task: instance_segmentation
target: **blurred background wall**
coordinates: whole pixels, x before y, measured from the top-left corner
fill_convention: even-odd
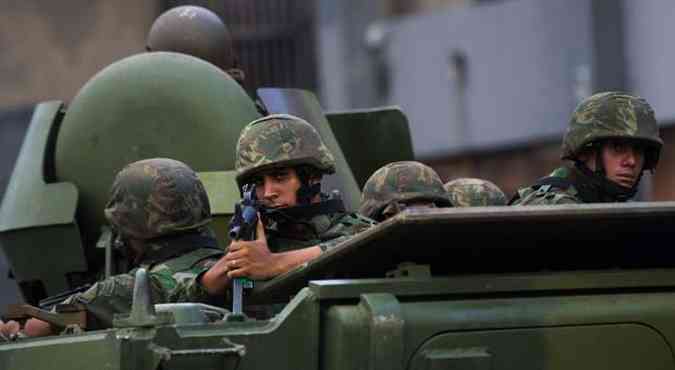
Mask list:
[[[560,141],[571,112],[580,99],[600,90],[621,89],[643,96],[654,106],[666,144],[657,173],[642,180],[641,200],[675,200],[675,92],[675,45],[669,41],[675,33],[675,3],[671,0],[557,0],[207,0],[200,1],[160,0],[131,1],[73,0],[57,2],[44,0],[0,1],[0,197],[4,191],[35,103],[48,100],[70,101],[82,85],[98,71],[113,62],[144,50],[146,33],[157,16],[171,7],[189,4],[205,6],[217,12],[232,30],[247,79],[246,87],[252,94],[257,86],[296,87],[317,91],[324,108],[329,111],[399,104],[409,118],[416,158],[433,166],[446,181],[460,176],[482,177],[497,183],[508,195],[558,166]],[[0,258],[0,274],[8,273]]]

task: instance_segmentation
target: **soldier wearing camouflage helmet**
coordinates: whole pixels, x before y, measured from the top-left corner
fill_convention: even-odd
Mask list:
[[[321,192],[321,180],[323,176],[335,172],[335,160],[316,130],[307,122],[297,117],[283,114],[273,114],[251,122],[242,131],[236,149],[236,179],[239,185],[255,184],[257,197],[265,207],[257,231],[257,241],[233,241],[229,246],[227,255],[203,277],[206,284],[218,285],[211,293],[225,292],[230,279],[243,276],[255,279],[268,279],[290,270],[312,259],[346,239],[371,226],[374,222],[356,214],[346,213],[340,197],[330,197]]]
[[[244,84],[245,75],[240,66],[230,31],[217,14],[205,8],[191,5],[186,5],[173,8],[166,11],[155,20],[148,34],[146,44],[146,51],[167,51],[188,54],[207,61],[225,71],[239,83]]]
[[[663,144],[653,110],[645,99],[619,92],[605,92],[596,94],[584,100],[575,110],[563,140],[562,151],[562,159],[570,160],[573,164],[564,166],[557,169],[547,177],[540,179],[535,185],[519,190],[510,203],[517,205],[524,205],[609,202],[622,202],[631,199],[637,191],[644,170],[654,171],[658,161],[661,148]]]
[[[142,267],[147,270],[153,297],[155,303],[195,302],[218,303],[219,299],[209,295],[201,282],[201,274],[216,263],[223,254],[207,226],[211,220],[210,206],[205,189],[194,171],[182,162],[165,158],[157,158],[132,162],[118,173],[111,188],[110,198],[104,212],[112,230],[114,246],[123,250],[133,269],[127,273],[112,276],[95,284],[87,290],[69,297],[62,303],[80,303],[87,309],[87,329],[111,328],[114,314],[129,312],[131,308],[135,269]],[[26,325],[26,334],[30,336],[48,335],[53,332],[48,323],[33,318]]]
[[[364,186],[361,200],[360,213],[377,221],[382,221],[393,216],[406,208],[414,206],[420,207],[451,207],[450,201],[446,194],[441,179],[433,169],[419,162],[411,161],[402,161],[387,164],[373,173]]]
[[[496,206],[503,206],[507,204],[506,196],[498,186],[491,182],[486,180],[475,178],[459,178],[448,182],[444,186],[444,187],[453,206],[456,207]]]

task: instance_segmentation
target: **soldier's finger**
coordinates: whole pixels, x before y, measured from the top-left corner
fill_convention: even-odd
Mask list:
[[[258,219],[256,235],[258,240],[266,240],[265,229],[264,231],[264,226],[261,220],[260,214],[258,214]]]
[[[232,241],[229,246],[228,248],[228,252],[236,251],[237,250],[241,249],[242,245],[242,243],[238,241]]]
[[[245,277],[246,275],[246,269],[242,268],[236,268],[238,269],[233,269],[228,271],[228,277],[230,278]]]
[[[236,250],[238,251],[228,253],[228,254],[224,257],[226,261],[231,261],[236,259],[240,259],[247,255],[248,254],[247,250],[243,249],[241,250]]]

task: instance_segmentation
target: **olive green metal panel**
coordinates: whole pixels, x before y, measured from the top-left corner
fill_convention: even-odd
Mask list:
[[[78,212],[80,224],[85,234],[95,239],[103,219],[103,210],[114,175],[126,164],[142,159],[154,157],[167,157],[183,161],[197,171],[220,171],[234,169],[235,146],[241,130],[247,123],[259,117],[255,104],[238,84],[218,68],[200,59],[179,53],[155,52],[131,56],[114,63],[102,70],[82,87],[69,106],[57,139],[55,157],[56,175],[60,180],[73,182],[79,189],[81,198]]]
[[[213,219],[212,223],[212,227],[216,234],[219,245],[223,248],[229,245],[229,235],[228,237],[229,222],[234,212],[234,204],[240,200],[240,192],[235,179],[236,175],[236,171],[214,171],[210,172],[199,172],[198,175],[205,187],[209,200]]]
[[[397,107],[384,107],[379,108],[339,112],[330,112],[325,115],[361,189],[369,177],[379,168],[388,163],[399,161],[408,161],[414,159],[414,154],[407,116]]]
[[[295,270],[254,288],[255,296],[270,297],[288,295],[306,285],[308,281],[327,277],[346,278],[382,277],[403,261],[429,265],[434,276],[485,273],[556,271],[619,268],[644,268],[675,267],[675,251],[671,248],[663,248],[663,240],[671,240],[675,231],[675,202],[607,204],[556,206],[449,208],[408,210],[360,234]]]
[[[556,370],[577,369],[671,369],[675,366],[670,347],[663,339],[658,332],[644,325],[628,324],[620,324],[508,330],[483,331],[470,333],[443,334],[436,336],[423,345],[414,356],[407,369],[491,369],[495,370],[508,369]]]
[[[319,302],[311,290],[305,289],[296,294],[278,315],[269,320],[249,320],[241,322],[234,322],[222,321],[204,326],[191,325],[175,328],[175,335],[173,327],[163,330],[154,342],[166,347],[189,346],[193,348],[206,347],[205,343],[212,339],[224,337],[233,342],[246,348],[246,354],[239,363],[238,370],[255,370],[267,368],[282,369],[320,369],[320,353],[319,336],[321,331],[320,310]]]
[[[60,183],[46,184],[44,176],[45,158],[51,154],[47,152],[47,146],[50,133],[54,130],[60,119],[59,112],[64,105],[58,101],[40,103],[36,107],[18,157],[0,209],[0,232],[40,226],[72,223],[74,219],[78,196],[77,190],[72,183]]]
[[[14,343],[7,343],[0,346],[0,369],[25,370],[52,369],[104,369],[109,370],[130,369],[121,363],[121,356],[120,341],[115,339],[113,335],[104,333],[95,333],[79,336],[55,337],[27,340]]]
[[[324,189],[329,191],[336,189],[340,191],[347,209],[353,211],[358,210],[360,199],[360,189],[349,164],[329,124],[315,95],[311,92],[305,90],[295,89],[264,88],[257,91],[259,97],[269,113],[285,113],[294,115],[304,119],[315,127],[336,159],[336,174],[325,177],[324,184]]]
[[[458,368],[499,369],[521,368],[530,369],[608,368],[629,369],[639,368],[666,369],[674,366],[670,343],[675,339],[675,323],[667,312],[669,305],[675,303],[675,292],[671,288],[662,292],[633,290],[631,294],[627,293],[567,294],[553,289],[542,295],[514,294],[506,297],[502,294],[446,295],[442,293],[396,296],[390,293],[368,293],[338,300],[322,300],[323,304],[336,302],[327,308],[322,339],[326,369],[350,368],[371,369],[381,368],[442,369]],[[397,356],[377,356],[383,352],[395,353]],[[531,277],[531,284],[537,285],[537,277]],[[400,354],[401,360],[390,361]]]
[[[85,271],[87,267],[75,215],[78,198],[78,191],[74,185],[66,182],[56,183],[46,183],[43,172],[46,167],[45,159],[50,157],[48,141],[54,135],[60,119],[61,102],[54,101],[39,104],[36,108],[26,135],[0,209],[0,245],[7,258],[17,282],[39,280],[43,282],[48,294],[55,294],[69,288],[66,279],[66,273]],[[31,295],[27,292],[23,292],[25,298]]]

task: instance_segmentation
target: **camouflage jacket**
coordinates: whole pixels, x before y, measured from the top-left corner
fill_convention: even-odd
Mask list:
[[[574,174],[577,170],[572,167],[564,166],[554,170],[548,177],[551,178],[558,178],[564,181],[569,181],[571,184],[565,188],[553,184],[535,185],[520,189],[511,201],[510,205],[545,205],[568,204],[573,204],[586,203],[581,198],[579,192],[573,182]]]
[[[180,249],[187,252],[171,255],[166,253],[167,248],[172,248],[176,244],[185,244],[185,239],[166,237],[162,242],[149,244],[143,260],[133,269],[125,274],[112,276],[95,284],[85,292],[75,294],[66,299],[63,303],[79,303],[84,304],[88,312],[88,329],[97,329],[111,327],[114,314],[125,314],[130,312],[133,294],[134,280],[134,274],[138,268],[145,268],[148,272],[154,303],[200,302],[205,303],[217,303],[217,298],[209,296],[199,281],[200,276],[218,261],[224,252],[215,246],[215,242]]]
[[[321,214],[305,219],[299,219],[285,223],[272,223],[266,227],[268,245],[272,252],[284,252],[314,246],[318,246],[324,251],[328,250],[354,235],[374,225],[375,222],[359,214],[338,212],[330,214]]]

